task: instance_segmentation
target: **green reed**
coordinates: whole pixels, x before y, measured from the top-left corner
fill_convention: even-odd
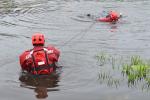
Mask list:
[[[114,69],[115,65],[115,60],[116,62],[115,58],[110,55],[105,53],[106,52],[103,52],[99,53],[97,56],[96,54],[96,58],[98,61],[100,66],[104,66],[106,64],[111,64],[113,69]]]
[[[117,57],[107,54],[103,52],[100,52],[96,57],[100,64],[100,66],[104,66],[103,69],[100,69],[99,78],[100,81],[104,83],[107,83],[108,86],[114,86],[121,85],[119,84],[127,79],[128,86],[132,86],[131,87],[136,85],[137,87],[138,83],[142,82],[142,88],[145,87],[145,88],[150,86],[150,60],[145,60],[143,59],[139,56],[132,56],[127,59],[126,57]],[[118,73],[122,73],[121,75],[122,76],[118,78]],[[117,67],[115,66],[119,66],[118,67],[117,71],[116,70]],[[116,73],[117,73],[117,77],[116,78]],[[108,66],[110,67],[108,68],[107,68]],[[111,68],[110,66],[111,65]]]
[[[114,86],[117,88],[120,84],[120,79],[114,78],[113,76],[106,72],[103,72],[99,73],[99,81],[100,79],[101,83],[104,83],[104,81],[107,85],[111,87]]]
[[[122,72],[124,75],[125,73],[128,78],[128,81],[132,83],[134,83],[136,81],[141,80],[145,80],[146,78],[146,81],[148,77],[146,76],[149,74],[150,70],[149,71],[150,67],[149,64],[145,61],[140,58],[140,56],[132,56],[131,59],[131,63],[129,64],[125,64],[124,63]]]

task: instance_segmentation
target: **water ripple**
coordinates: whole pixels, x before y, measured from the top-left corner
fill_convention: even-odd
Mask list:
[[[6,37],[14,37],[18,38],[18,36],[14,34],[1,33],[0,34],[0,38],[1,36]]]

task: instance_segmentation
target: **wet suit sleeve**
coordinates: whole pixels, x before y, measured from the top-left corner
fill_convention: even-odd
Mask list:
[[[30,51],[29,53],[29,51],[26,51],[20,55],[20,63],[22,70],[24,70],[29,71],[31,66],[32,66],[32,60],[29,56]]]
[[[59,57],[60,53],[60,51],[58,49],[51,45],[50,45],[47,47],[48,51],[48,56],[49,60],[54,62],[58,62]],[[49,52],[50,51],[52,52]]]

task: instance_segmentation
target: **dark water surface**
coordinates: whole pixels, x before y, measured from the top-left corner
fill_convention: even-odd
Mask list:
[[[139,55],[145,58],[150,58],[150,22],[149,24],[150,18],[150,0],[0,0],[0,50],[1,54],[0,63],[0,100],[35,100],[38,98],[44,98],[48,100],[118,100],[149,100],[150,96],[149,93],[149,89],[143,89],[140,87],[128,87],[127,81],[121,82],[119,86],[111,86],[104,82],[99,80],[99,73],[102,72],[102,69],[108,70],[112,67],[101,68],[97,62],[97,59],[95,59],[95,55],[102,51],[109,53],[109,54],[122,56]],[[20,76],[20,68],[18,56],[26,49],[32,48],[31,41],[31,37],[34,32],[43,32],[46,36],[46,42],[54,45],[61,50],[61,55],[59,63],[63,68],[58,70],[62,73],[51,78],[41,78],[39,79],[31,77],[25,76]],[[95,15],[100,15],[102,11],[107,11],[110,10],[117,10],[118,12],[122,12],[124,17],[116,24],[104,23],[97,22],[83,18],[79,17],[80,15],[82,16],[88,13]],[[119,71],[116,71],[116,75],[120,77],[121,76]]]

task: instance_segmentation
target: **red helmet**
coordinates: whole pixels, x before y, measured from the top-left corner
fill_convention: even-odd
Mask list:
[[[35,45],[44,45],[45,41],[44,35],[40,33],[35,33],[32,37],[32,44]]]
[[[109,14],[112,20],[118,20],[119,18],[119,14],[118,13],[114,11],[110,11],[110,13]]]

